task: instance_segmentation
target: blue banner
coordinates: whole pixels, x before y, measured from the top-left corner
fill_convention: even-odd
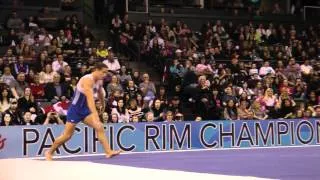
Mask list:
[[[113,149],[120,149],[133,152],[156,151],[181,150],[198,149],[231,148],[252,148],[276,146],[289,146],[320,145],[320,120],[311,119],[309,120],[276,120],[254,121],[214,121],[192,122],[158,123],[117,124],[109,124],[105,126],[106,134]],[[43,156],[43,154],[50,146],[55,138],[59,136],[62,132],[64,127],[60,125],[52,126],[22,126],[0,127],[0,158],[10,158],[33,157]],[[66,143],[57,150],[56,155],[87,154],[103,153],[104,152],[99,142],[93,129],[80,123],[76,128],[75,132],[71,140]]]

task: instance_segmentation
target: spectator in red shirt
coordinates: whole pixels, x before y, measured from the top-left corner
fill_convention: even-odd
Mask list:
[[[40,77],[37,73],[34,77],[34,83],[31,83],[30,86],[31,91],[35,99],[40,99],[44,98],[45,93],[44,84],[41,84],[40,81]]]

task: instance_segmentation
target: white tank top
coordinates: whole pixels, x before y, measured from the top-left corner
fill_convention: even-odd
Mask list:
[[[94,82],[92,74],[88,74],[80,78],[79,82],[77,84],[76,90],[82,93],[84,93],[84,91],[82,87],[82,84],[84,80],[85,79],[89,78],[93,80]],[[101,80],[99,80],[94,83],[92,88],[93,88],[94,97],[96,98],[98,97],[98,93],[97,95],[99,89],[103,87],[103,81]]]

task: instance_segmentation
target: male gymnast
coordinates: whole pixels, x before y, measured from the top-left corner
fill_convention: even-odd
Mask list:
[[[95,99],[99,99],[102,103],[105,108],[105,92],[103,88],[103,80],[108,72],[108,68],[105,64],[101,63],[97,63],[94,68],[92,73],[89,74],[82,77],[77,84],[75,92],[71,103],[67,113],[67,120],[64,131],[54,142],[48,151],[45,152],[46,160],[52,160],[52,157],[57,148],[61,147],[60,146],[71,138],[74,132],[76,124],[82,121],[89,126],[95,129],[98,139],[102,145],[104,149],[107,158],[120,154],[121,151],[115,151],[111,149],[106,136],[103,125],[100,120],[96,107],[95,103]],[[95,93],[97,95],[95,98]]]

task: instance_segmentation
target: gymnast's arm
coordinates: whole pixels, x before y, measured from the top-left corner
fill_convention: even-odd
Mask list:
[[[103,87],[101,86],[100,86],[98,95],[99,101],[100,101],[102,105],[102,110],[104,110],[100,113],[103,113],[105,110],[105,101],[106,93]]]

